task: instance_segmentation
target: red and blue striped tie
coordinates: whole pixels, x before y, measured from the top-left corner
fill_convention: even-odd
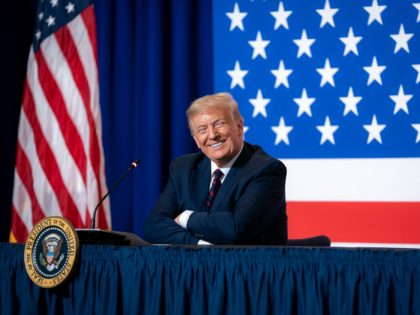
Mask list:
[[[211,208],[217,193],[221,185],[221,179],[224,175],[222,171],[220,169],[216,169],[213,173],[213,178],[207,201],[207,210],[209,211]]]

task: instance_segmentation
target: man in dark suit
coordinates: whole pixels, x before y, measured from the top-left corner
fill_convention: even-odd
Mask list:
[[[244,142],[243,138],[243,119],[238,109],[236,102],[229,93],[220,93],[206,96],[193,102],[187,111],[189,125],[192,136],[201,152],[182,156],[174,160],[171,166],[169,180],[155,207],[145,223],[145,238],[148,242],[164,244],[240,244],[281,245],[287,242],[287,221],[285,195],[286,168],[283,163],[264,152],[261,147]]]

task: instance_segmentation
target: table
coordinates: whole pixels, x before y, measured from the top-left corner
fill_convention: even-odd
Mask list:
[[[23,260],[23,244],[0,243],[0,314],[7,314],[242,314],[420,314],[420,251],[413,249],[368,249],[281,247],[241,247],[157,246],[121,247],[106,245],[82,245],[77,269],[68,282],[55,289],[42,289],[32,283],[26,273]]]

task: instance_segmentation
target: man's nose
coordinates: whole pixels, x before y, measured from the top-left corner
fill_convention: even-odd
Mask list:
[[[216,138],[218,135],[217,129],[213,127],[210,127],[209,130],[209,138],[212,139]]]

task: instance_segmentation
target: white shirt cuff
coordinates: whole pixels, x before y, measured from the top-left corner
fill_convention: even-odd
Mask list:
[[[181,226],[186,229],[189,218],[194,211],[188,210],[186,210],[182,212],[179,217],[180,226]]]
[[[203,240],[199,240],[197,244],[198,245],[213,245],[213,244]]]

